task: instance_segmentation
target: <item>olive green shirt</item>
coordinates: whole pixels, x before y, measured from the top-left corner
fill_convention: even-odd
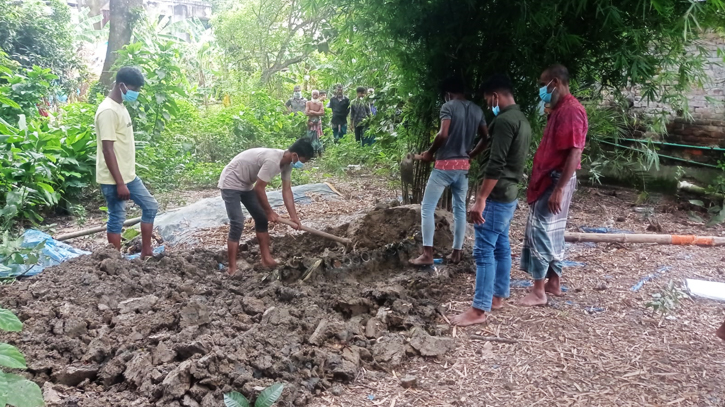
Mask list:
[[[494,179],[498,180],[488,199],[508,204],[518,198],[518,185],[522,178],[531,140],[531,128],[527,119],[520,109],[518,105],[511,105],[502,109],[498,115],[488,127],[490,136],[487,158],[483,166],[483,178],[488,179]]]

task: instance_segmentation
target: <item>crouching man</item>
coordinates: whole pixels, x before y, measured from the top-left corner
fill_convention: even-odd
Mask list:
[[[223,170],[218,184],[230,222],[230,230],[228,236],[228,248],[229,274],[233,276],[237,267],[236,263],[238,248],[244,225],[244,217],[241,206],[243,205],[254,220],[256,235],[259,242],[262,266],[271,268],[277,265],[270,252],[270,240],[268,232],[268,222],[278,222],[279,216],[271,207],[266,196],[266,187],[277,174],[281,174],[283,200],[292,221],[298,230],[301,224],[295,209],[294,198],[291,188],[291,172],[293,168],[301,169],[303,164],[314,157],[314,149],[308,140],[300,139],[286,150],[267,148],[255,148],[244,151],[237,155]]]

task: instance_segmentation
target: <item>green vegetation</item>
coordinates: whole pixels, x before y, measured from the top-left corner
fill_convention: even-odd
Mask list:
[[[44,405],[41,390],[35,383],[19,375],[4,372],[0,369],[0,407],[8,406],[19,407],[39,407]],[[26,360],[22,353],[15,347],[6,343],[0,343],[0,367],[15,369],[27,369]],[[0,307],[0,331],[13,332],[21,332],[23,323],[10,311]]]
[[[621,90],[637,86],[646,100],[660,102],[687,113],[686,89],[704,83],[704,51],[693,42],[709,27],[722,26],[725,6],[721,0],[682,3],[674,0],[601,1],[597,0],[561,0],[535,5],[522,0],[511,2],[453,2],[434,0],[414,6],[399,0],[256,0],[243,3],[220,0],[213,2],[214,16],[209,23],[191,20],[177,22],[135,10],[132,34],[118,54],[115,67],[134,64],[142,69],[147,81],[137,102],[128,104],[136,132],[138,173],[155,192],[215,186],[223,166],[240,151],[257,146],[284,148],[306,133],[306,117],[288,114],[283,104],[298,83],[307,97],[312,89],[332,90],[340,82],[352,98],[356,86],[374,87],[377,115],[367,123],[377,142],[365,149],[352,140],[352,128],[343,142],[333,144],[328,114],[324,121],[324,155],[294,174],[294,183],[344,173],[348,165],[363,165],[365,169],[395,179],[398,163],[406,153],[426,149],[436,131],[441,100],[436,83],[450,74],[464,77],[474,101],[484,103],[476,89],[490,74],[504,72],[514,79],[517,101],[529,115],[538,140],[546,123],[539,113],[536,81],[542,69],[554,61],[566,64],[572,73],[572,90],[587,106],[590,124],[589,143],[584,155],[592,181],[597,183],[606,172],[626,173],[646,187],[645,171],[659,165],[655,146],[643,143],[631,150],[615,149],[612,144],[635,129],[651,133],[663,133],[666,116],[631,116]],[[0,223],[4,229],[38,223],[55,211],[86,214],[79,202],[99,199],[94,179],[96,143],[93,122],[95,109],[107,90],[89,81],[77,51],[109,35],[98,27],[101,18],[72,12],[62,1],[44,2],[8,3],[0,13],[0,140]],[[415,191],[423,188],[429,166],[417,166]],[[65,93],[72,103],[57,103]]]
[[[276,383],[261,391],[254,404],[254,407],[271,407],[279,398],[282,394],[284,387],[284,385],[280,383]],[[248,399],[240,393],[236,392],[232,392],[224,394],[224,402],[226,407],[250,407],[251,405]]]

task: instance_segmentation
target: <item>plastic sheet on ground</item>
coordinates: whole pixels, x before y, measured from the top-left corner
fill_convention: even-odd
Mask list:
[[[654,273],[645,276],[636,284],[631,288],[631,291],[635,292],[642,288],[645,283],[658,277],[671,269],[671,266],[662,266]]]
[[[720,301],[725,301],[725,283],[691,279],[686,279],[686,286],[691,295],[698,297]]]
[[[612,228],[604,227],[592,227],[582,226],[578,229],[584,233],[592,233],[615,234],[633,234],[633,232],[629,231]]]
[[[203,199],[191,205],[157,216],[154,223],[165,242],[171,245],[183,243],[190,244],[197,242],[193,236],[196,230],[222,226],[228,224],[228,219],[224,203],[220,195]],[[331,188],[329,184],[323,183],[309,184],[292,187],[295,202],[299,204],[312,203],[311,195],[319,195],[331,199],[339,197],[338,193]],[[284,205],[281,190],[266,193],[271,207],[279,207]],[[245,217],[250,217],[242,205]]]
[[[28,229],[24,232],[22,246],[28,248],[36,247],[40,242],[46,242],[39,256],[39,263],[35,265],[14,265],[10,267],[12,271],[0,272],[0,278],[11,278],[20,276],[27,277],[37,275],[46,268],[57,265],[69,259],[91,253],[86,251],[75,248],[65,243],[56,240],[46,233],[33,229]]]

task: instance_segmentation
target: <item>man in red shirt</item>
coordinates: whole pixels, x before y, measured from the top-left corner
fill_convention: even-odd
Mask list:
[[[551,112],[541,142],[534,157],[532,173],[527,192],[527,198],[530,208],[521,260],[521,269],[531,274],[534,280],[534,288],[520,303],[526,306],[546,305],[547,301],[547,293],[556,296],[561,296],[560,280],[564,255],[564,237],[570,202],[576,186],[576,170],[580,169],[581,157],[585,143],[588,126],[586,111],[576,98],[571,95],[569,88],[569,74],[567,68],[561,65],[553,65],[542,73],[539,80],[541,100],[545,103],[551,103]]]

